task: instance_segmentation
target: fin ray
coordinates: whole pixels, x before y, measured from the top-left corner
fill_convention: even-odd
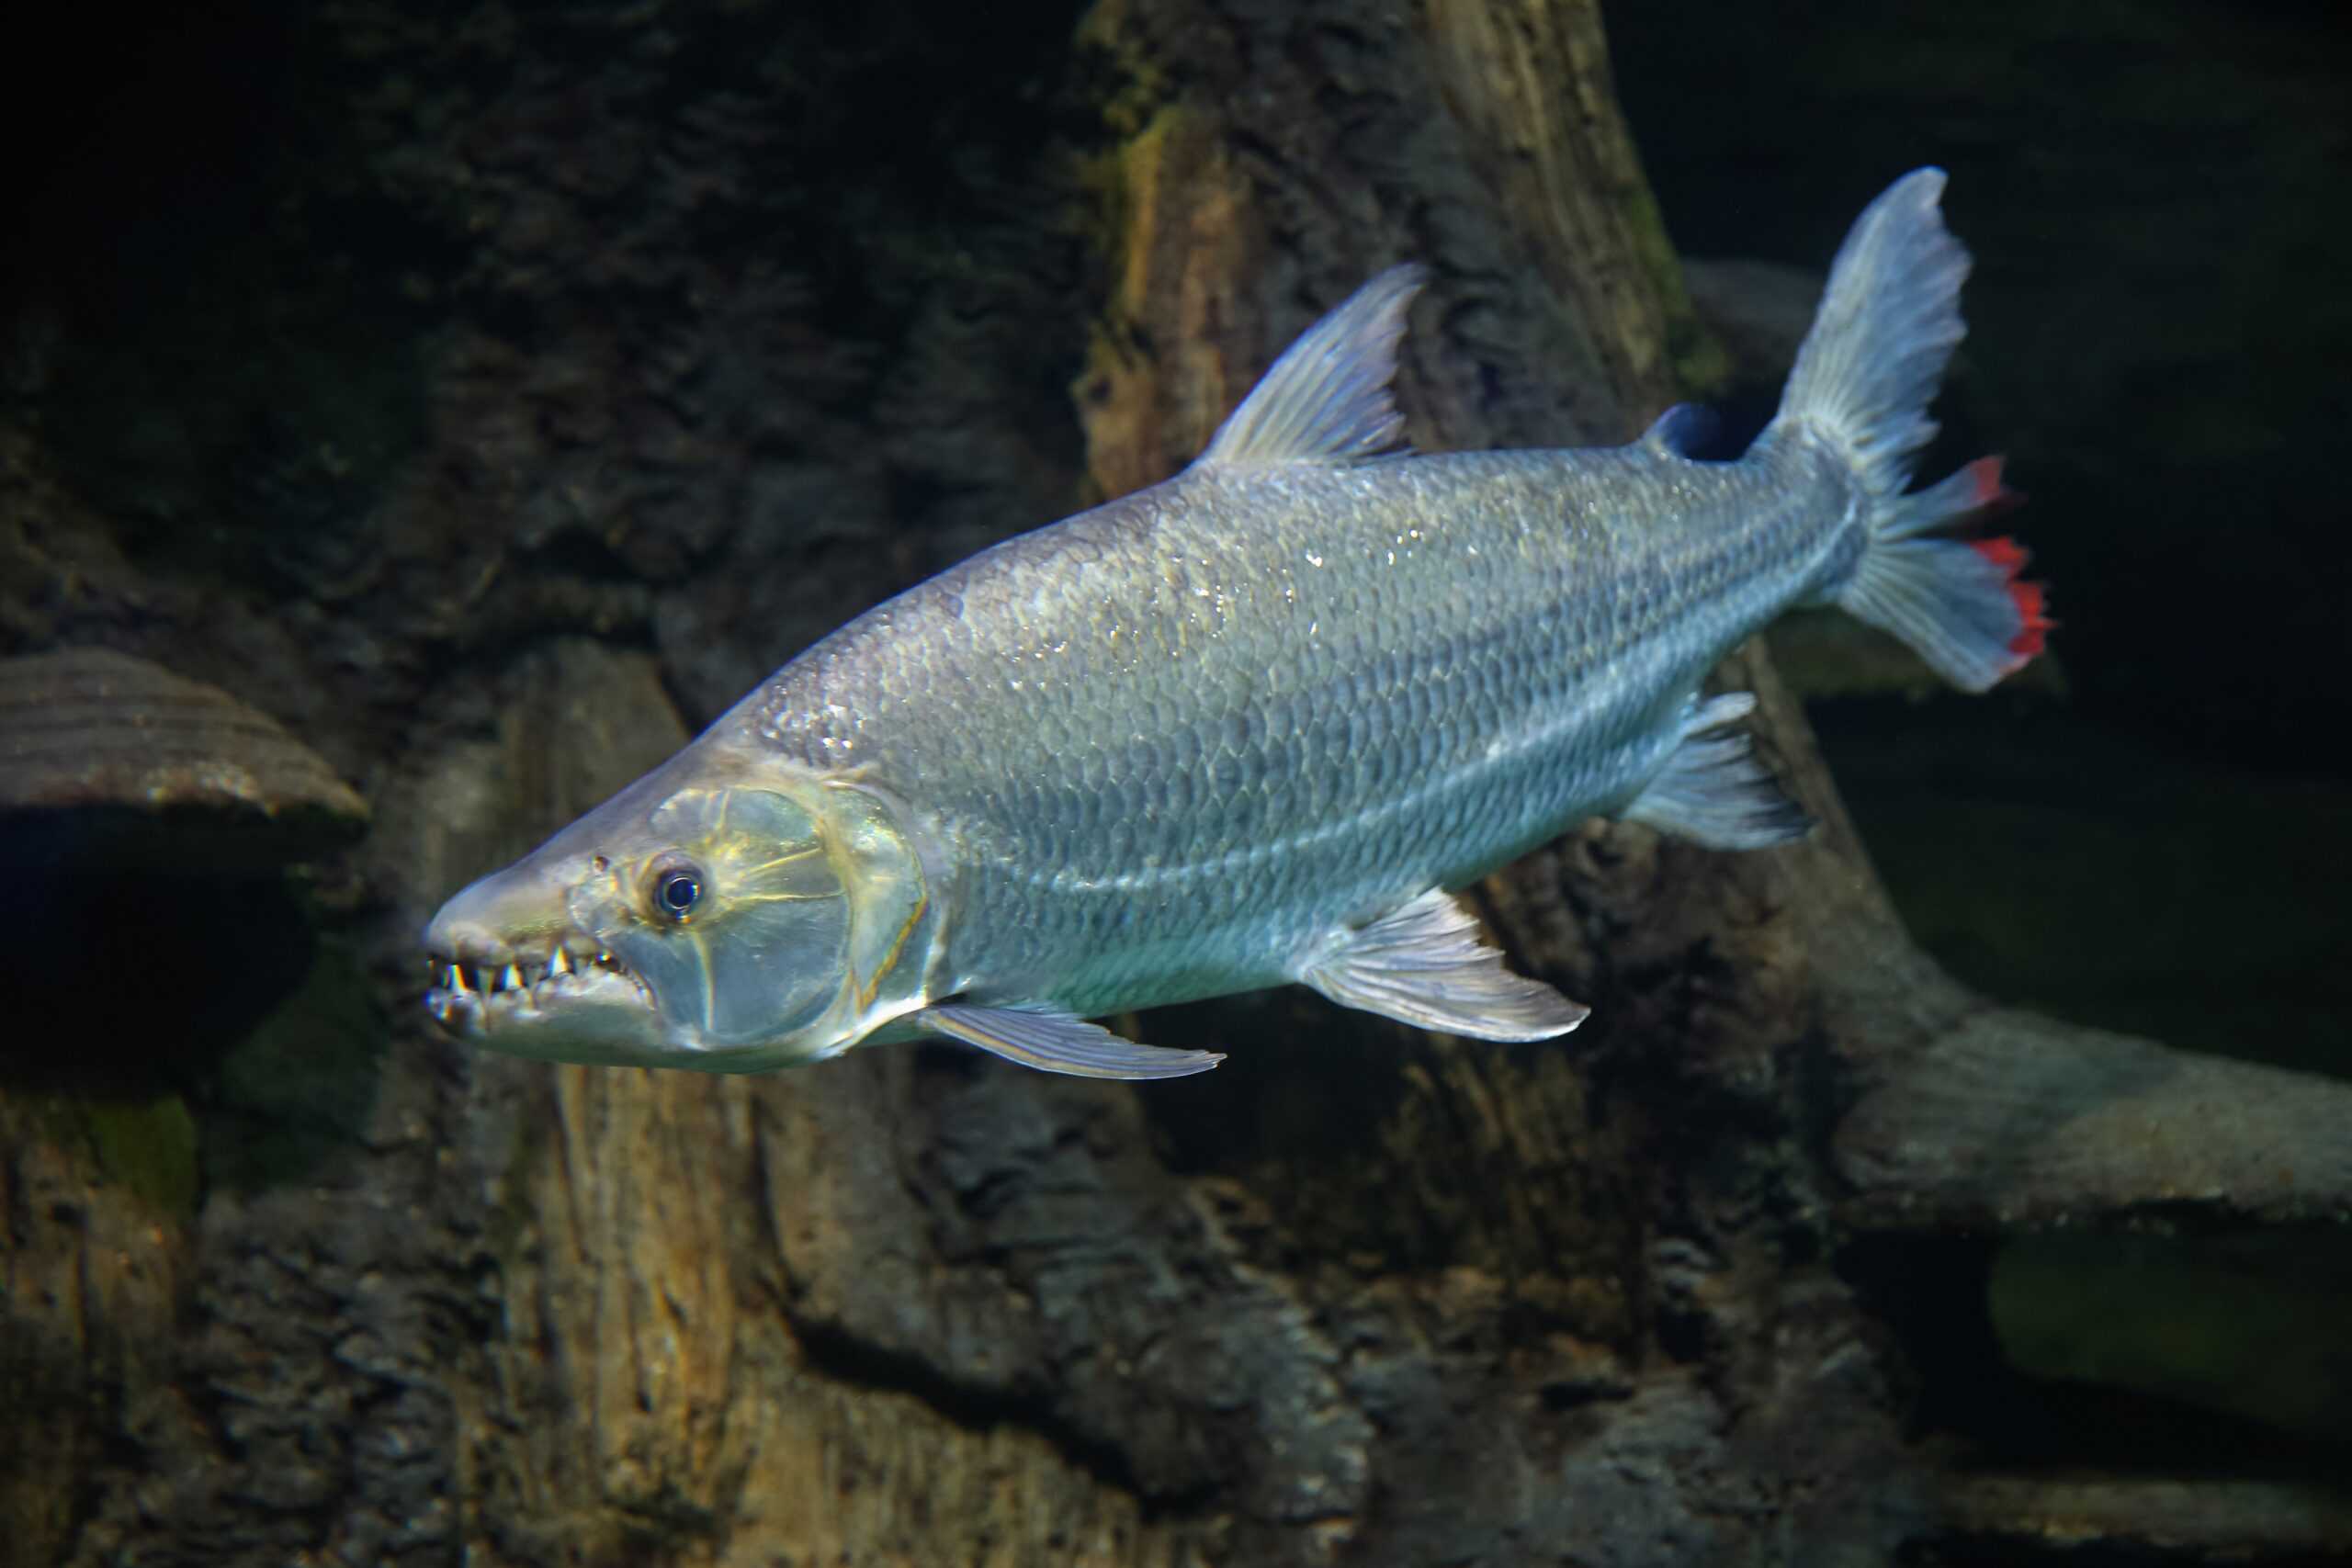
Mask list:
[[[1903,176],[1874,199],[1854,223],[1833,263],[1829,281],[1787,383],[1773,430],[1795,426],[1818,434],[1847,457],[1865,491],[1883,504],[1899,495],[1908,481],[1913,458],[1939,429],[1927,412],[1952,354],[1966,333],[1957,301],[1970,267],[1970,255],[1942,223],[1938,205],[1947,179],[1943,170],[1927,166]]]
[[[1765,440],[1804,440],[1825,446],[1847,465],[1860,491],[1866,544],[1849,578],[1825,585],[1823,594],[1858,618],[1898,637],[1955,686],[1980,693],[2041,652],[2048,621],[2041,585],[2017,579],[2023,553],[2004,538],[1967,545],[1919,536],[2017,500],[2003,485],[1998,458],[1979,459],[1934,485],[1906,495],[1915,458],[1939,429],[1928,412],[1952,354],[1965,333],[1958,296],[1971,266],[1967,252],[1944,226],[1939,206],[1946,175],[1933,167],[1916,170],[1890,186],[1857,220],[1834,262],[1828,285]]]
[[[1681,739],[1663,768],[1618,815],[1713,849],[1732,850],[1763,848],[1802,837],[1813,824],[1753,755],[1751,739],[1745,732],[1715,733],[1754,711],[1753,694],[1735,692],[1702,701],[1694,696],[1686,703],[1681,721]]]
[[[1424,1029],[1499,1042],[1523,1042],[1549,1038],[1575,1029],[1590,1012],[1550,987],[1504,968],[1501,954],[1480,941],[1476,920],[1452,894],[1433,888],[1365,927],[1340,934],[1335,947],[1299,975],[1300,981],[1341,1005],[1374,1012]]]
[[[1277,360],[1219,429],[1195,465],[1234,467],[1292,462],[1348,463],[1396,447],[1404,423],[1390,389],[1408,308],[1428,277],[1425,268],[1408,263],[1382,272],[1297,339]]]
[[[1850,615],[1899,638],[1951,683],[1969,692],[1984,692],[2040,653],[2052,622],[2044,615],[2045,593],[2041,583],[2018,580],[2025,553],[2006,537],[1970,542],[1914,537],[1876,544],[1864,554],[1851,581],[1842,590],[1837,602]]]
[[[1223,1054],[1148,1046],[1129,1041],[1100,1026],[1055,1010],[951,1003],[932,1006],[910,1016],[909,1023],[1040,1071],[1106,1079],[1144,1080],[1189,1076],[1216,1067]]]

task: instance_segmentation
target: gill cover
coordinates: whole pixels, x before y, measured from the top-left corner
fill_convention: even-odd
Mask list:
[[[768,1066],[827,1055],[852,1044],[904,995],[919,1006],[920,972],[894,975],[929,907],[920,860],[878,803],[857,789],[818,786],[806,798],[754,787],[691,788],[673,794],[651,812],[647,825],[661,851],[580,886],[573,916],[583,928],[599,932],[623,964],[648,985],[672,1041],[693,1050],[729,1052],[767,1047]],[[678,912],[665,891],[682,873],[695,881],[692,907]]]

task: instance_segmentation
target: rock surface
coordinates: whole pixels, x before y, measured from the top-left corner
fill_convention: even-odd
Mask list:
[[[104,649],[77,649],[0,660],[0,858],[22,863],[120,866],[228,864],[242,869],[267,869],[324,854],[356,839],[368,821],[367,805],[320,757],[274,721],[216,687],[181,679],[145,660]]]

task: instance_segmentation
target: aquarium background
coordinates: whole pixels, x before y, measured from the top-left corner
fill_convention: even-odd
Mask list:
[[[1416,325],[1408,412],[1501,442],[1623,440],[1657,412],[1556,354],[1580,341],[1495,228],[1518,163],[1459,175],[1433,124],[1495,83],[1473,71],[1414,98],[1419,54],[1478,31],[1574,59],[1579,6],[568,6],[335,4],[63,14],[8,53],[11,214],[0,235],[0,689],[8,765],[0,912],[0,1562],[2331,1562],[2352,1556],[2352,1254],[2340,1214],[2185,1188],[2128,1211],[1951,1224],[1854,1212],[1834,1120],[1866,1086],[1802,1031],[1686,1068],[1641,1047],[1764,1016],[1703,857],[1663,860],[1697,908],[1655,902],[1652,860],[1602,833],[1547,861],[1576,898],[1500,908],[1555,927],[1615,1021],[1519,1076],[1283,999],[1168,1020],[1168,1043],[1231,1043],[1261,1068],[1151,1099],[1042,1087],[923,1050],[751,1086],[484,1062],[423,1026],[413,932],[438,899],[651,763],[842,616],[989,543],[1187,460],[1182,421],[1116,434],[1133,385],[1194,372],[1189,349],[1104,333],[1118,234],[1170,170],[1265,192],[1281,329],[1417,242],[1456,293]],[[1685,259],[1665,389],[1716,406],[1726,454],[1762,419],[1837,237],[1888,178],[1932,161],[1977,268],[1932,470],[2000,450],[2062,629],[2029,677],[1972,700],[1832,616],[1781,626],[1773,650],[1905,925],[1940,965],[1992,1001],[2310,1076],[2303,1145],[2261,1145],[2295,1193],[2324,1192],[2352,983],[2342,466],[2352,34],[2336,6],[1741,6],[1651,0],[1606,7],[1607,64],[1646,187],[1609,191]],[[237,783],[192,766],[158,812],[108,798],[169,730],[235,750]],[[1235,82],[1220,164],[1166,107]],[[2212,1116],[2211,1145],[2242,1149],[2289,1123]],[[18,662],[102,649],[143,665]]]
[[[2065,1013],[2198,1046],[2343,1072],[2348,956],[2342,903],[2326,893],[2352,866],[2340,791],[2349,687],[2335,679],[2352,552],[2331,502],[2352,309],[2328,280],[2352,243],[2340,191],[2352,162],[2352,117],[2342,104],[2352,28],[2333,6],[2066,6],[2008,13],[1834,3],[1764,8],[1665,2],[1610,9],[1620,90],[1678,248],[1687,255],[1814,265],[1892,159],[1937,162],[1952,172],[1946,209],[1977,260],[1964,299],[1971,333],[1943,405],[1945,454],[2001,449],[2032,507],[2016,518],[2064,625],[2050,671],[1991,705],[1935,701],[1928,724],[1900,702],[1837,700],[1813,708],[1833,766],[1917,933],[1973,984]],[[1776,278],[1697,283],[1769,316]]]

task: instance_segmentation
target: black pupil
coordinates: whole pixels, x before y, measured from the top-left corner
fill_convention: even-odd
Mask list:
[[[699,896],[699,884],[693,873],[674,871],[664,875],[659,886],[659,897],[665,909],[673,915],[682,915],[691,909]]]

